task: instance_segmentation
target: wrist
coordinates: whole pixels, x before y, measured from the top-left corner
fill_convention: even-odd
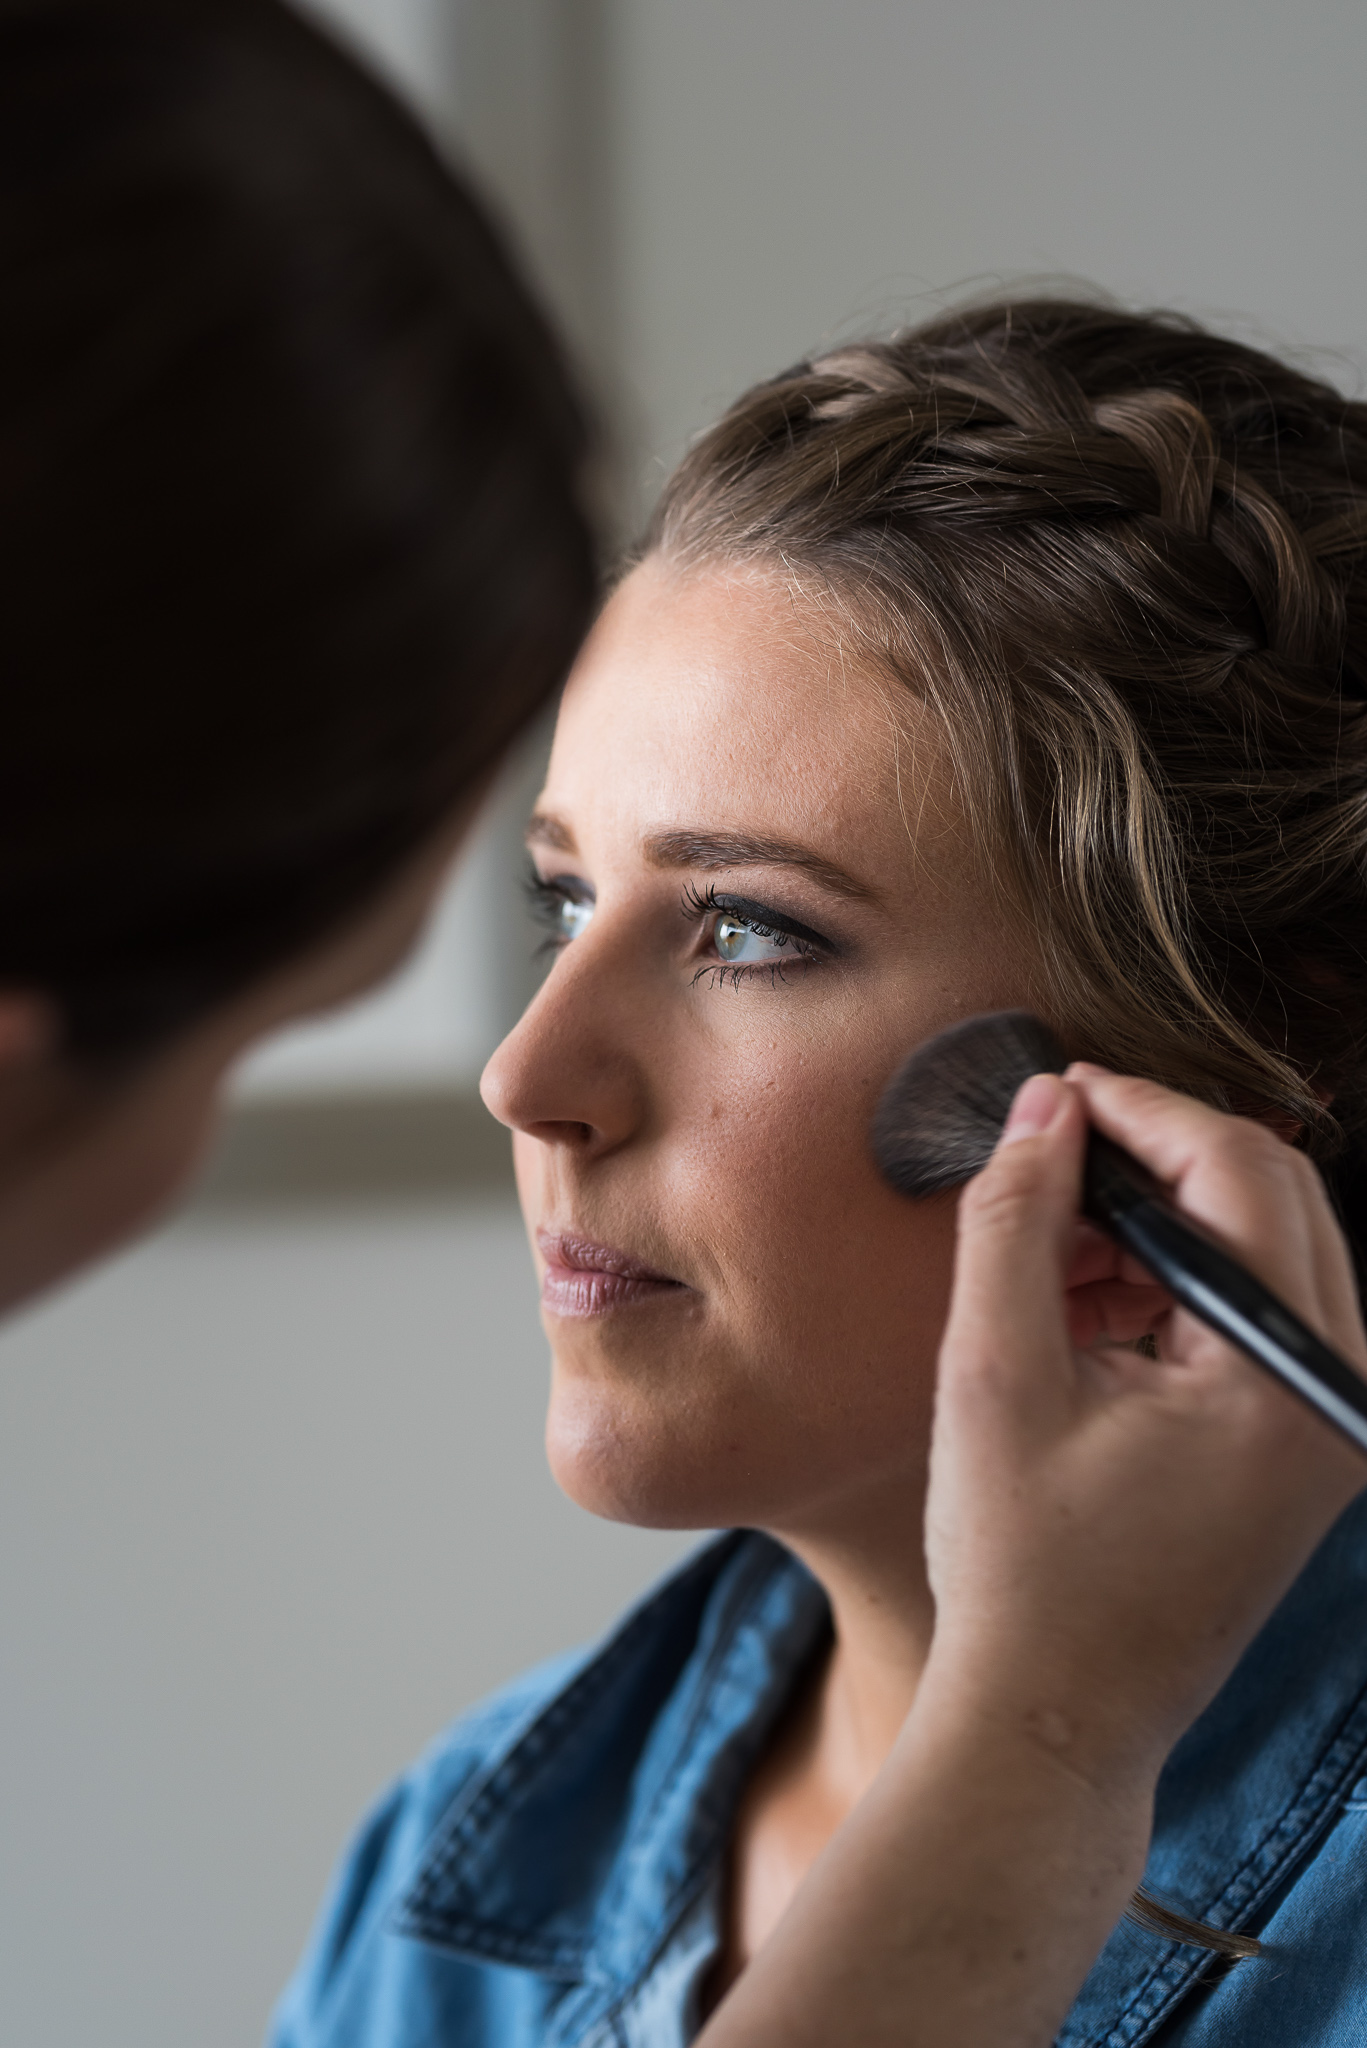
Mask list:
[[[819,1857],[782,1921],[707,2028],[709,2048],[818,2048],[833,2039],[895,2045],[910,2038],[954,2048],[1000,2048],[1052,2041],[1093,1960],[1132,1898],[1143,1872],[1151,1826],[1153,1778],[1145,1769],[1077,1769],[1077,1744],[1019,1714],[1007,1691],[963,1684],[964,1673],[943,1660],[923,1678],[916,1702],[877,1779]]]
[[[1049,1671],[1036,1654],[1015,1669],[997,1657],[983,1673],[972,1662],[932,1650],[898,1746],[921,1756],[936,1755],[948,1769],[963,1763],[1049,1803],[1095,1809],[1099,1817],[1147,1838],[1156,1784],[1170,1745],[1137,1723],[1135,1714],[1096,1697],[1083,1679]]]

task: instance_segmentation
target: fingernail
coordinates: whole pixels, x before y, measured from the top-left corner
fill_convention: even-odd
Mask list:
[[[1052,1123],[1064,1097],[1064,1085],[1058,1076],[1050,1073],[1039,1073],[1027,1080],[1018,1091],[1001,1135],[1000,1144],[1004,1146],[1040,1134]]]

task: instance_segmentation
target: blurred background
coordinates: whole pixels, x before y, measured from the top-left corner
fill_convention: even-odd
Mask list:
[[[202,1191],[160,1235],[8,1328],[0,1347],[0,2040],[17,2048],[237,2048],[258,2038],[346,1832],[371,1795],[455,1712],[524,1663],[594,1633],[693,1540],[599,1526],[558,1498],[540,1462],[544,1351],[503,1141],[473,1096],[480,1064],[533,985],[518,889],[520,827],[540,770],[535,746],[510,772],[416,962],[393,992],[331,1023],[289,1033],[246,1064]],[[687,438],[744,385],[822,342],[926,315],[960,292],[1042,278],[1088,278],[1130,302],[1172,304],[1309,360],[1349,389],[1366,365],[1367,8],[1340,0],[751,0],[314,0],[312,10],[388,76],[481,184],[570,336],[618,452],[618,519],[629,531]]]

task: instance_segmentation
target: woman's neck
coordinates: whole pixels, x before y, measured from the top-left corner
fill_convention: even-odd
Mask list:
[[[804,1562],[825,1589],[831,1606],[834,1638],[829,1658],[814,1684],[817,1726],[812,1766],[847,1807],[854,1805],[885,1760],[911,1707],[929,1651],[934,1621],[934,1604],[926,1574],[923,1540],[923,1489],[904,1480],[880,1499],[863,1501],[799,1529],[775,1533]]]
[[[935,1607],[926,1578],[919,1525],[892,1557],[837,1551],[797,1540],[790,1544],[821,1582],[831,1602],[834,1642],[820,1682],[823,1764],[835,1781],[848,1787],[852,1806],[884,1762],[911,1707],[929,1651]]]

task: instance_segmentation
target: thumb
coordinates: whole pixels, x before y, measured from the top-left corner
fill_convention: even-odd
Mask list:
[[[1087,1118],[1079,1094],[1053,1074],[1038,1074],[1019,1090],[995,1153],[961,1197],[954,1283],[942,1355],[942,1372],[990,1382],[996,1392],[1036,1400],[1044,1385],[1071,1383],[1072,1355],[1064,1297],[1065,1275],[1079,1199]]]

